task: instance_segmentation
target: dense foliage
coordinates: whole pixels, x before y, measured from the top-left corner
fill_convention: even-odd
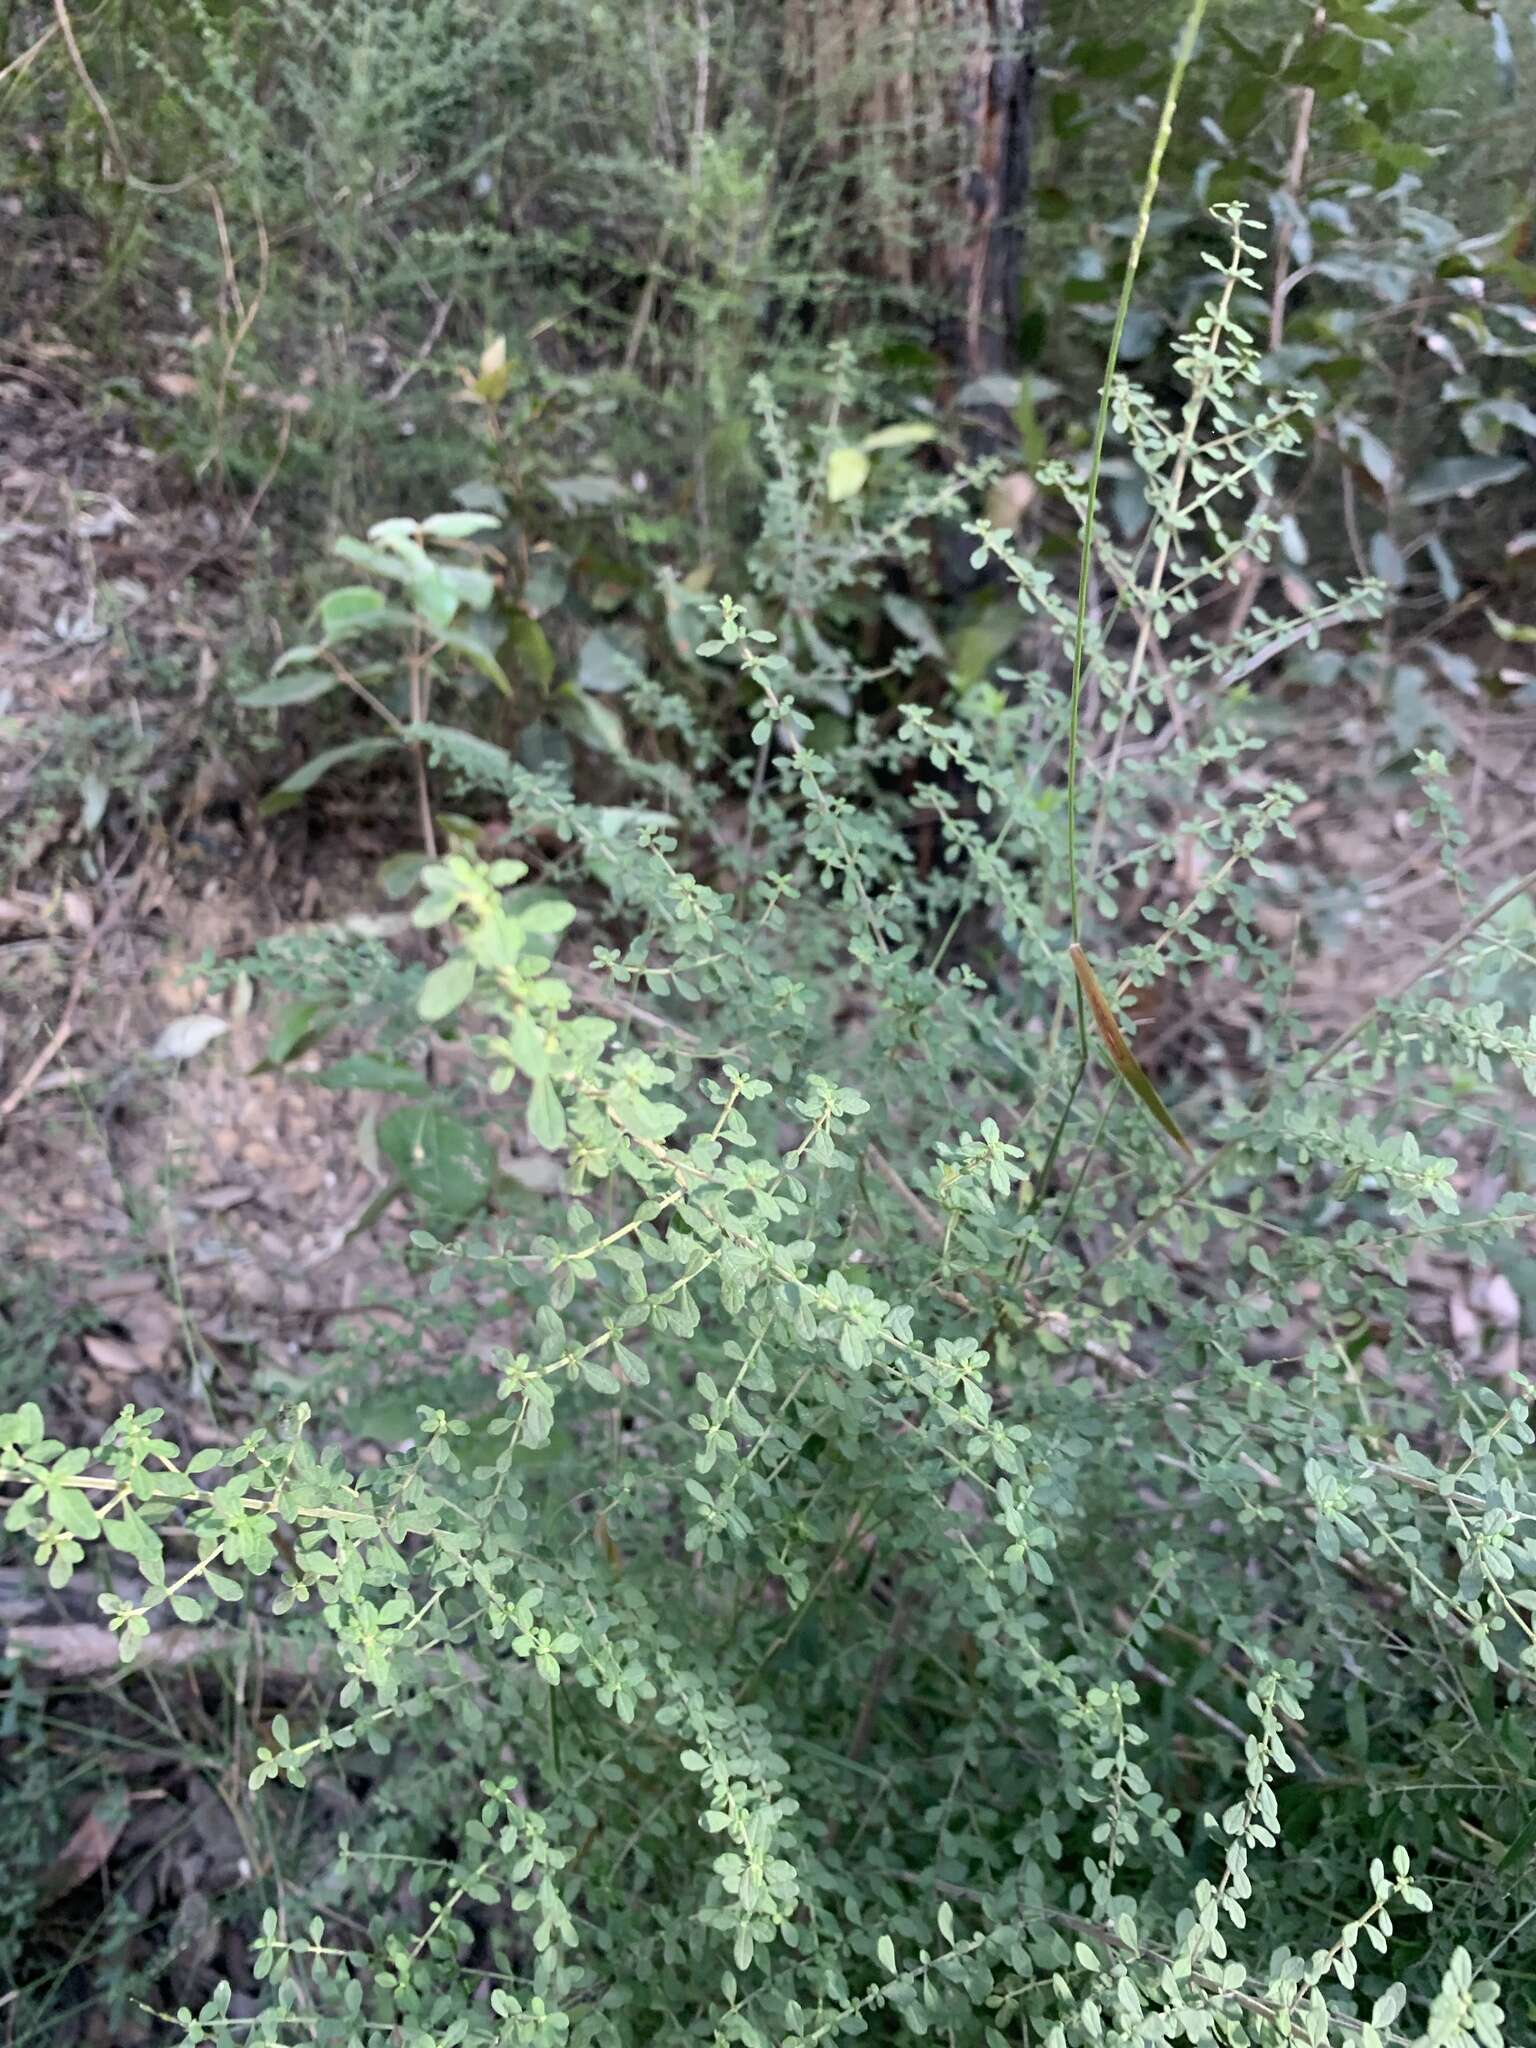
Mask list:
[[[1155,133],[1169,38],[1081,15],[1042,50],[1039,263],[1020,374],[959,382],[941,360],[934,307],[864,244],[932,231],[942,182],[904,189],[859,70],[811,107],[785,58],[777,9],[181,1],[53,27],[13,80],[61,111],[24,193],[30,229],[67,219],[103,265],[89,332],[122,278],[181,332],[171,381],[144,356],[137,396],[197,469],[290,522],[289,645],[225,710],[246,742],[280,748],[268,816],[362,788],[407,822],[379,880],[410,928],[287,935],[205,968],[213,989],[247,975],[273,1020],[266,1056],[350,1097],[410,1229],[407,1280],[364,1336],[247,1394],[251,1420],[198,1447],[162,1412],[125,1410],[99,1441],[65,1442],[32,1359],[60,1328],[28,1298],[11,1321],[0,1465],[15,1553],[62,1594],[92,1584],[126,1661],[168,1625],[203,1632],[264,1852],[236,1901],[249,1968],[169,2011],[132,1972],[100,1968],[101,2004],[179,2042],[785,2047],[922,2034],[959,2048],[1165,2042],[1499,2048],[1535,2024],[1536,1507],[1526,1386],[1468,1377],[1421,1316],[1423,1260],[1518,1261],[1536,1210],[1519,1113],[1536,1089],[1536,921],[1527,884],[1475,890],[1433,703],[1492,680],[1446,624],[1483,600],[1518,655],[1520,546],[1485,539],[1529,504],[1529,266],[1495,197],[1462,208],[1433,112],[1516,63],[1505,24],[1395,4],[1232,8],[1206,27],[1154,215],[1125,194],[1126,149]],[[1466,906],[1451,938],[1319,1036],[1294,1006],[1301,952],[1340,943],[1341,914],[1295,854],[1294,709],[1333,689],[1349,707],[1360,789],[1390,788]],[[64,1802],[37,1693],[17,1687],[3,1725],[18,1788],[0,1966],[21,1981]],[[1125,318],[1126,249],[1150,228],[1147,288]],[[1111,326],[1121,370],[1092,421]]]
[[[498,793],[525,859],[446,850],[396,879],[443,950],[429,972],[368,941],[257,962],[304,993],[286,1040],[354,1034],[337,1080],[385,1093],[378,1137],[420,1219],[412,1241],[463,1349],[445,1374],[388,1339],[241,1443],[184,1456],[153,1415],[125,1412],[100,1445],[65,1450],[30,1403],[6,1423],[10,1521],[61,1585],[102,1540],[138,1568],[143,1591],[101,1596],[129,1654],[165,1607],[189,1626],[255,1598],[274,1667],[325,1677],[272,1723],[253,1780],[283,1798],[361,1773],[372,1789],[338,1839],[317,1816],[298,1893],[273,1899],[252,1950],[265,1997],[232,2020],[226,1990],[176,2023],[177,2039],[795,2043],[919,2032],[957,2040],[1499,2043],[1499,1998],[1472,1958],[1514,1940],[1507,1878],[1526,1858],[1535,1582],[1525,1402],[1486,1385],[1454,1385],[1413,1322],[1405,1268],[1425,1244],[1488,1253],[1530,1220],[1527,1196],[1465,1210],[1439,1111],[1497,1063],[1536,1075],[1536,1043],[1505,1012],[1528,989],[1528,904],[1491,902],[1417,982],[1320,1049],[1290,1042],[1286,965],[1257,917],[1297,791],[1265,776],[1240,675],[1296,630],[1259,612],[1220,647],[1175,631],[1238,554],[1269,546],[1264,467],[1297,446],[1306,397],[1268,400],[1232,301],[1253,279],[1240,238],[1179,358],[1188,400],[1170,417],[1124,382],[1113,399],[1151,510],[1140,546],[1098,532],[1094,560],[1135,630],[1089,632],[1087,688],[1117,744],[1079,798],[1086,950],[1120,995],[1214,971],[1247,992],[1252,1054],[1166,1107],[1109,1026],[1086,1073],[1063,956],[1065,746],[1075,608],[999,527],[970,525],[977,564],[1000,564],[1038,653],[1031,668],[928,708],[854,714],[845,743],[810,745],[821,637],[876,555],[897,559],[935,504],[899,444],[848,494],[843,425],[802,450],[764,394],[772,484],[751,600],[723,600],[697,657],[751,704],[753,752],[722,755],[682,698],[651,686],[650,718],[670,742],[645,806],[578,802],[561,778],[422,712],[425,669],[469,665],[493,581],[479,552],[492,513],[389,522],[345,554],[406,594],[406,610],[352,585],[322,605],[327,652],[405,631],[415,649],[383,745],[421,749],[422,777]],[[1180,840],[1201,849],[1205,880],[1109,970],[1119,887],[1162,872]],[[371,1385],[416,1414],[381,1467],[354,1465],[343,1425]],[[1508,1854],[1434,1885],[1472,1817]],[[842,651],[834,680],[858,704],[882,685]],[[1081,480],[1065,467],[1041,479],[1083,508]],[[1390,1077],[1381,1114],[1359,1114],[1361,1089]],[[1335,620],[1378,601],[1370,589],[1330,601]]]

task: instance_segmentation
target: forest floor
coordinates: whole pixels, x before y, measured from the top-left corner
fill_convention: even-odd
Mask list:
[[[308,1080],[312,1058],[266,1069],[262,1055],[279,1001],[237,973],[206,979],[206,964],[238,961],[258,940],[349,919],[391,936],[409,925],[374,882],[379,861],[401,848],[400,822],[333,799],[267,821],[256,805],[276,761],[237,756],[227,687],[231,650],[248,641],[260,561],[248,516],[227,513],[87,400],[78,366],[65,359],[0,374],[0,1134],[0,1407],[47,1389],[54,1427],[86,1436],[130,1403],[165,1409],[183,1441],[220,1441],[249,1409],[252,1389],[295,1393],[409,1297],[403,1212],[380,1206],[389,1184],[353,1098]],[[1314,792],[1298,823],[1299,902],[1348,900],[1348,910],[1297,930],[1297,1029],[1320,1040],[1442,943],[1466,914],[1454,884],[1425,854],[1409,805],[1360,801],[1357,736],[1327,712],[1286,736],[1284,771]],[[141,1907],[184,1912],[248,1853],[221,1788],[152,1746],[122,1766],[144,1803],[84,1813],[60,1853],[61,1894],[137,1844]],[[1514,873],[1536,832],[1536,717],[1442,694],[1434,711],[1468,825],[1467,867],[1480,890]],[[1429,1329],[1466,1371],[1499,1379],[1536,1361],[1531,1328],[1536,1275],[1420,1257],[1412,1275]],[[61,1599],[11,1569],[0,1570],[5,1647],[65,1684],[116,1668],[116,1644],[91,1616],[90,1590]],[[1212,975],[1143,1023],[1149,1063],[1196,1060],[1201,1045],[1243,1046],[1247,990]],[[1463,1192],[1477,1206],[1501,1193],[1473,1163]],[[162,1661],[177,1660],[177,1630],[156,1638]],[[1476,1132],[1460,1132],[1458,1148],[1476,1162]]]

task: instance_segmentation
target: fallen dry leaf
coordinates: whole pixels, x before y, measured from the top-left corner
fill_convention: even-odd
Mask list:
[[[209,1014],[197,1014],[176,1018],[164,1027],[149,1050],[151,1059],[180,1061],[192,1058],[205,1049],[217,1038],[225,1034],[229,1028],[225,1019]]]
[[[144,1369],[144,1360],[131,1346],[116,1339],[90,1334],[83,1336],[83,1345],[90,1359],[105,1372],[122,1374],[136,1374]]]
[[[1518,1297],[1509,1279],[1502,1273],[1495,1271],[1488,1274],[1480,1291],[1482,1298],[1478,1304],[1498,1329],[1506,1331],[1518,1329],[1521,1319],[1521,1309]]]
[[[107,1862],[130,1817],[130,1804],[125,1794],[118,1790],[108,1794],[86,1814],[58,1856],[47,1869],[42,1882],[44,1896],[51,1899],[60,1898],[90,1877]]]
[[[1463,1291],[1459,1286],[1447,1299],[1448,1319],[1453,1342],[1464,1357],[1477,1349],[1481,1334],[1480,1324]]]

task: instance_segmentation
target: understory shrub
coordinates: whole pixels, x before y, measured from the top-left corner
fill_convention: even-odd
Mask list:
[[[1184,398],[1169,412],[1121,378],[1111,394],[1150,512],[1133,542],[1104,526],[1080,469],[1041,476],[1092,529],[1086,610],[1001,525],[973,519],[968,545],[1017,600],[1012,667],[952,690],[912,600],[883,639],[863,631],[865,585],[900,563],[917,590],[949,486],[842,419],[804,443],[762,394],[768,491],[750,593],[720,597],[678,661],[630,685],[605,790],[578,799],[563,767],[423,712],[428,674],[483,675],[494,556],[476,520],[391,521],[348,557],[392,591],[332,604],[321,641],[283,671],[373,684],[427,791],[411,944],[340,934],[270,944],[248,966],[289,998],[272,1056],[318,1049],[320,1083],[360,1090],[429,1295],[235,1443],[184,1454],[159,1414],[125,1411],[100,1442],[66,1449],[33,1403],[3,1421],[9,1519],[56,1586],[95,1569],[126,1656],[169,1615],[192,1629],[261,1616],[254,1791],[310,1813],[301,1849],[251,1876],[253,1979],[161,2021],[178,2042],[809,2045],[922,2035],[963,2048],[1191,2040],[1492,2048],[1529,2030],[1536,1584],[1530,1420],[1522,1388],[1468,1378],[1441,1346],[1413,1277],[1425,1254],[1493,1261],[1533,1215],[1513,1094],[1536,1083],[1529,900],[1512,887],[1473,903],[1453,940],[1318,1042],[1290,1001],[1311,932],[1295,920],[1294,787],[1268,770],[1254,692],[1286,649],[1372,611],[1379,590],[1322,591],[1315,615],[1220,622],[1236,567],[1273,543],[1272,474],[1305,444],[1308,396],[1267,391],[1237,313],[1254,254],[1230,217],[1231,246],[1178,356]],[[1423,761],[1423,833],[1458,833],[1439,763]],[[493,846],[469,815],[493,794],[506,822]],[[709,694],[748,710],[745,748]],[[363,1418],[388,1455],[354,1455]]]

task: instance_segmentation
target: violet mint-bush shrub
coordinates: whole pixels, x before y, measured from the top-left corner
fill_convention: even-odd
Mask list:
[[[1134,549],[1093,527],[1100,609],[1083,645],[1084,774],[1065,785],[1075,606],[1010,533],[978,521],[970,538],[1018,597],[1016,667],[938,691],[904,655],[905,703],[888,715],[889,659],[839,639],[839,596],[928,514],[923,480],[902,466],[833,492],[827,442],[770,423],[772,483],[757,589],[720,600],[690,669],[646,684],[675,802],[594,803],[482,738],[418,731],[436,776],[498,792],[517,854],[486,861],[468,839],[420,867],[414,923],[441,943],[430,969],[367,940],[315,952],[310,1029],[377,1028],[390,1059],[343,1072],[377,1094],[433,1315],[465,1338],[453,1355],[378,1339],[229,1445],[185,1455],[159,1414],[126,1411],[98,1442],[66,1448],[33,1403],[3,1421],[7,1524],[55,1585],[115,1552],[104,1608],[128,1657],[167,1613],[189,1628],[257,1614],[284,1707],[256,1732],[250,1797],[307,1802],[302,1861],[252,1880],[251,1979],[159,2021],[176,2042],[518,2044],[938,2042],[972,2048],[1175,2042],[1494,2048],[1528,2033],[1536,1663],[1536,1504],[1524,1383],[1470,1378],[1447,1354],[1411,1278],[1417,1260],[1514,1258],[1533,1211],[1516,1101],[1532,1082],[1530,902],[1513,885],[1487,894],[1422,973],[1318,1043],[1294,1012],[1295,951],[1264,936],[1300,791],[1268,773],[1250,681],[1293,644],[1371,609],[1374,592],[1324,593],[1314,619],[1251,616],[1229,641],[1203,630],[1234,562],[1270,545],[1268,468],[1305,447],[1305,402],[1266,395],[1240,317],[1253,253],[1233,220],[1233,248],[1180,358],[1189,401],[1171,420],[1118,380],[1112,398],[1141,466],[1150,523]],[[1074,1026],[1066,804],[1076,803],[1083,955],[1135,1062],[1130,994],[1155,982],[1193,1015],[1188,1052],[1144,1079],[1189,1141],[1187,1158],[1137,1092],[1111,1034]],[[353,1457],[355,1399],[383,1380],[414,1409],[381,1464]],[[685,715],[700,669],[751,707],[746,745]],[[845,737],[815,731],[802,684],[819,662],[851,706]],[[1424,833],[1456,840],[1442,764],[1424,763]],[[1246,1042],[1197,1021],[1216,983],[1240,992]],[[290,945],[255,968],[302,992],[306,953]],[[1170,879],[1192,844],[1203,879],[1180,899]],[[1462,1152],[1501,1193],[1468,1204]],[[1088,518],[1080,475],[1042,479]]]

